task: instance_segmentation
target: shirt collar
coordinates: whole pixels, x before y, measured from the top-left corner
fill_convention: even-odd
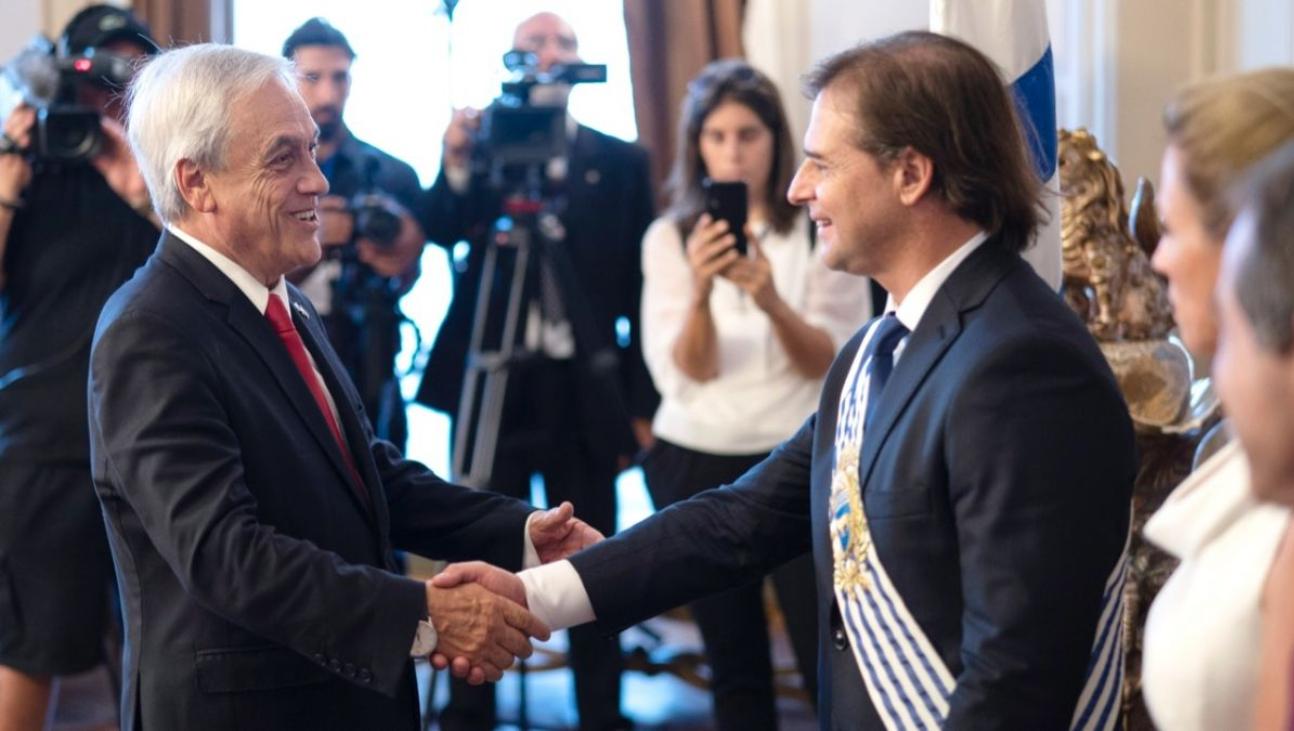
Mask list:
[[[960,264],[987,240],[988,236],[986,232],[980,231],[949,255],[936,266],[924,275],[908,293],[902,303],[896,305],[893,295],[889,297],[886,307],[886,313],[893,312],[901,323],[910,331],[914,331],[939,290]]]
[[[268,299],[271,293],[281,297],[286,307],[289,303],[285,280],[281,276],[272,289],[267,287],[259,280],[240,265],[223,254],[172,224],[168,224],[167,229],[177,238],[192,248],[213,264],[218,270],[234,283],[239,290],[245,295],[258,312],[264,313],[268,305]]]

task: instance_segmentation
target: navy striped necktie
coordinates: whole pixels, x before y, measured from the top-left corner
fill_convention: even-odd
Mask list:
[[[864,418],[864,434],[878,405],[884,388],[893,370],[894,351],[901,340],[909,334],[909,330],[900,322],[892,311],[882,317],[868,343],[863,362],[867,364],[868,384],[867,400]]]

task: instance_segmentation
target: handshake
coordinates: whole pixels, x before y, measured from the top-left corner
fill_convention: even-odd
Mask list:
[[[498,681],[517,658],[526,659],[533,653],[530,639],[548,640],[551,629],[528,611],[525,587],[517,575],[482,561],[452,564],[426,584],[428,614],[437,636],[437,644],[430,660],[437,669],[450,669],[453,675],[475,685]],[[557,561],[603,539],[602,534],[575,517],[572,503],[564,502],[559,507],[536,514],[529,522],[529,536],[541,564]]]

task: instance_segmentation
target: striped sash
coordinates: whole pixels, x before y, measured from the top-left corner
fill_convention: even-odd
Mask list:
[[[890,579],[872,543],[861,501],[859,462],[867,394],[869,363],[862,362],[868,341],[875,333],[875,326],[861,344],[845,383],[838,409],[830,504],[830,534],[834,560],[834,592],[855,659],[876,712],[890,731],[942,729],[956,681],[911,614]],[[1124,667],[1123,622],[1125,608],[1122,589],[1128,567],[1127,544],[1107,581],[1084,687],[1070,725],[1072,731],[1109,731],[1118,727]]]

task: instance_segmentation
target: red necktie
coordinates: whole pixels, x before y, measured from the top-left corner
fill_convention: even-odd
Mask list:
[[[271,293],[265,315],[275,330],[312,395],[328,427],[340,450],[352,478],[353,488],[367,507],[370,503],[366,487],[357,470],[350,451],[343,440],[339,425],[327,400],[321,380],[312,365],[305,346],[280,297]]]

